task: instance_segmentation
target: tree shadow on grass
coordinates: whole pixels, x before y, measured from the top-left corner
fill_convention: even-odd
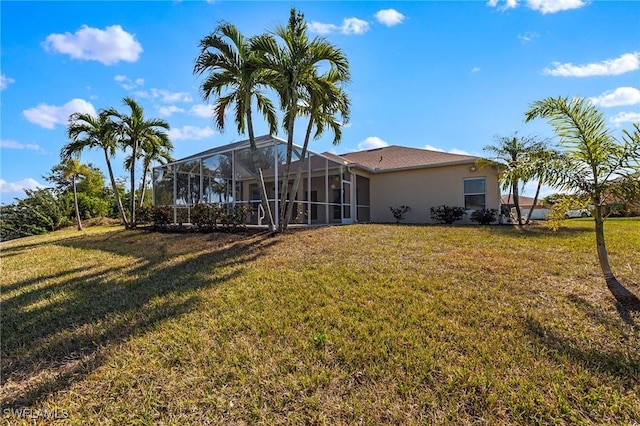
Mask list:
[[[635,389],[640,379],[640,358],[636,357],[631,357],[621,351],[611,351],[598,347],[590,347],[588,341],[582,344],[574,337],[565,336],[546,327],[539,321],[527,315],[524,321],[527,330],[534,340],[552,350],[561,357],[579,365],[588,370],[601,373],[603,372],[619,378],[626,388],[630,390]],[[584,300],[580,300],[576,303],[580,308],[588,311],[588,315],[599,320],[608,328],[619,328],[620,324],[615,324],[609,319],[603,316]]]
[[[3,325],[0,399],[3,407],[31,406],[46,396],[65,390],[103,364],[109,348],[156,327],[164,321],[178,317],[195,309],[202,300],[194,290],[222,285],[243,273],[243,264],[254,260],[261,252],[278,243],[278,239],[241,236],[219,240],[214,236],[208,237],[212,248],[198,251],[194,256],[182,256],[190,250],[189,240],[183,244],[179,237],[165,244],[145,244],[144,232],[115,233],[90,235],[77,239],[67,239],[50,243],[76,248],[101,250],[137,259],[124,273],[120,268],[103,265],[89,266],[89,270],[79,274],[78,268],[69,268],[50,276],[54,282],[44,288],[27,288],[34,285],[34,279],[26,279],[10,286],[14,289],[24,286],[26,291],[3,301],[0,317]]]

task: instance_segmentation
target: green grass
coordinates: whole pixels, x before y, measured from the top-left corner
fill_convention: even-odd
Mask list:
[[[26,406],[34,417],[56,414],[66,417],[65,424],[470,424],[638,424],[640,420],[640,312],[618,313],[597,264],[592,221],[577,219],[556,234],[539,227],[523,231],[508,227],[473,227],[358,225],[301,230],[277,237],[212,234],[167,234],[92,227],[81,233],[72,230],[0,244],[2,266],[1,301],[2,337],[2,413],[10,423],[19,422],[15,410]],[[609,219],[605,226],[611,264],[619,279],[636,295],[640,295],[640,219]]]

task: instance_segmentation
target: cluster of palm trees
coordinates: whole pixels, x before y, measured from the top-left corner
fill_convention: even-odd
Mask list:
[[[135,172],[137,160],[142,160],[143,168],[143,174],[140,185],[139,207],[143,205],[147,177],[151,163],[156,162],[164,163],[170,160],[173,147],[166,131],[169,130],[169,125],[165,120],[152,118],[145,118],[143,108],[132,98],[127,97],[122,100],[129,109],[129,113],[122,113],[113,108],[102,109],[97,115],[86,113],[75,113],[70,116],[67,132],[69,142],[61,150],[61,159],[63,163],[75,164],[83,149],[99,149],[103,150],[111,184],[122,223],[128,228],[136,228],[136,183]],[[130,153],[125,162],[125,168],[130,171],[130,199],[128,216],[124,208],[112,169],[111,160],[118,150],[130,149]],[[76,170],[70,173],[74,178],[82,171]]]
[[[233,116],[238,132],[242,134],[248,133],[252,158],[256,172],[261,173],[253,126],[253,111],[254,105],[266,121],[271,134],[276,134],[279,126],[276,108],[266,93],[271,92],[277,96],[282,114],[282,127],[287,136],[287,153],[279,192],[281,196],[278,214],[278,231],[283,232],[290,221],[294,202],[286,203],[292,193],[296,195],[303,168],[299,168],[292,180],[291,167],[296,118],[305,117],[307,121],[301,157],[305,158],[311,136],[318,139],[327,129],[334,133],[333,144],[339,144],[342,134],[342,126],[349,121],[350,101],[344,90],[344,86],[350,79],[348,60],[342,51],[321,37],[309,38],[304,15],[292,8],[287,26],[279,26],[272,32],[248,38],[242,35],[234,25],[226,22],[220,23],[213,32],[200,40],[200,53],[195,62],[194,73],[198,75],[207,74],[200,88],[204,99],[214,103],[213,113],[215,123],[219,130],[224,130],[226,113],[233,108]],[[275,222],[271,213],[264,185],[260,184],[259,189],[263,207],[267,213],[270,230],[275,231]]]

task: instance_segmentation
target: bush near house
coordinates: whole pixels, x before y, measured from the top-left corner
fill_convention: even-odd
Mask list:
[[[487,225],[492,223],[497,220],[498,210],[496,209],[479,209],[472,212],[470,216],[471,220],[480,224],[481,225]]]
[[[430,211],[431,215],[430,214],[431,219],[439,223],[452,224],[456,221],[460,220],[466,213],[464,207],[454,206],[441,205],[436,207],[431,207]]]

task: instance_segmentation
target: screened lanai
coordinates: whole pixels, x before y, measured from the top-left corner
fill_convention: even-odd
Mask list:
[[[261,203],[259,185],[264,182],[268,200],[277,227],[279,206],[281,197],[281,184],[287,153],[286,142],[273,136],[256,137],[257,155],[257,167],[253,160],[248,140],[211,149],[153,169],[153,202],[155,206],[171,206],[175,223],[190,223],[191,208],[200,203],[222,204],[231,208],[237,205],[250,206],[250,213],[247,217],[247,225],[265,225],[269,222]],[[294,205],[291,224],[343,224],[370,221],[369,178],[353,170],[348,161],[336,155],[308,152],[301,160],[301,147],[294,146],[289,183],[287,191],[291,192],[296,171],[302,169],[301,179],[296,195],[287,197],[287,203],[293,199]]]

